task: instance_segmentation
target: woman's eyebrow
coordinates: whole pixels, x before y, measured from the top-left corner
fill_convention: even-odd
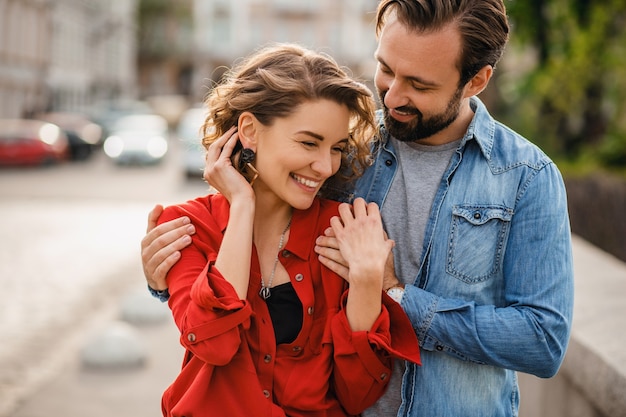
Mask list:
[[[311,131],[307,130],[302,130],[295,133],[298,134],[302,134],[310,136],[321,141],[325,140],[323,139],[325,138],[321,135]]]
[[[304,130],[296,132],[296,134],[302,134],[310,136],[320,141],[324,141],[324,136],[308,130]],[[345,142],[349,142],[349,138],[345,138],[338,140],[337,143]]]

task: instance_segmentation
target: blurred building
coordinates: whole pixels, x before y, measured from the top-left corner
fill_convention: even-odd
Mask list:
[[[375,9],[379,0],[352,0],[346,1],[326,0],[193,0],[194,29],[193,36],[193,75],[191,83],[194,99],[200,99],[205,95],[211,82],[219,79],[226,67],[230,67],[237,58],[244,56],[261,46],[270,42],[296,42],[304,46],[329,53],[341,64],[349,67],[355,76],[363,80],[370,80],[375,72],[373,54],[376,46],[374,28]]]
[[[190,92],[190,82],[193,71],[193,17],[192,0],[178,0],[174,1],[154,0],[140,0],[138,18],[138,46],[139,86],[142,97],[177,95],[189,96]]]
[[[105,0],[0,0],[0,117],[19,117],[42,111],[59,110],[82,111],[98,100],[124,96],[131,98],[136,96],[136,0],[113,1]]]
[[[82,111],[101,100],[145,98],[153,96],[184,96],[190,102],[199,101],[205,96],[212,81],[216,81],[237,59],[270,42],[294,42],[329,53],[341,64],[350,68],[355,76],[369,82],[374,72],[373,53],[376,47],[373,21],[377,0],[114,0],[0,0],[0,117],[19,117],[43,111]]]
[[[374,23],[374,13],[378,0],[352,0],[346,1],[324,0],[180,0],[173,2],[158,0],[140,0],[139,13],[139,84],[141,97],[183,94],[191,102],[203,100],[212,82],[218,80],[226,68],[231,66],[237,59],[270,42],[294,42],[329,53],[343,65],[348,66],[356,76],[364,80],[370,80],[374,72],[373,52],[375,48]]]
[[[138,23],[138,76],[139,96],[151,102],[158,98],[164,103],[176,103],[173,99],[184,97],[188,103],[199,102],[204,98],[213,82],[219,80],[224,71],[236,61],[261,46],[271,42],[296,42],[304,46],[329,53],[342,65],[349,67],[355,76],[368,83],[370,87],[375,65],[373,54],[376,46],[374,28],[375,10],[379,0],[179,0],[175,1],[155,0],[139,0]]]
[[[46,98],[45,79],[50,60],[51,9],[49,0],[0,0],[0,117],[18,117],[35,108],[39,108],[44,105]]]

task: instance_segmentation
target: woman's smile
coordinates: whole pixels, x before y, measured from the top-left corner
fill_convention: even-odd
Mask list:
[[[292,173],[291,176],[298,184],[303,186],[312,191],[317,190],[317,188],[321,185],[321,181],[317,181],[309,179],[306,178]]]

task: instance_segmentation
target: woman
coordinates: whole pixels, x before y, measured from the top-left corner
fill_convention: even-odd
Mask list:
[[[184,215],[190,217],[196,229],[192,244],[182,251],[180,261],[168,272],[169,303],[186,351],[181,373],[162,398],[164,416],[354,416],[375,402],[385,389],[393,357],[419,362],[419,348],[409,322],[399,305],[382,292],[383,271],[394,242],[386,239],[377,206],[357,199],[353,207],[319,198],[327,179],[346,181],[358,174],[368,159],[368,140],[373,134],[373,103],[370,91],[347,76],[331,58],[292,45],[282,44],[262,49],[235,68],[212,92],[206,102],[210,112],[203,127],[208,166],[212,166],[211,184],[221,192],[167,208],[159,219],[161,223]],[[349,283],[321,265],[314,251],[315,239],[331,224],[350,267]]]

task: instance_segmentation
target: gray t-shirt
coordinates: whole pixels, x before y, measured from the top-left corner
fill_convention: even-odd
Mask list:
[[[405,284],[413,283],[419,269],[426,226],[434,197],[446,169],[453,154],[460,144],[460,140],[438,146],[429,146],[416,143],[401,142],[391,138],[398,160],[398,169],[388,194],[383,204],[381,212],[385,229],[391,239],[395,241],[396,245],[393,251],[396,276]],[[382,398],[363,413],[363,417],[396,417],[401,401],[401,388],[404,365],[403,361],[396,361],[388,388]]]

